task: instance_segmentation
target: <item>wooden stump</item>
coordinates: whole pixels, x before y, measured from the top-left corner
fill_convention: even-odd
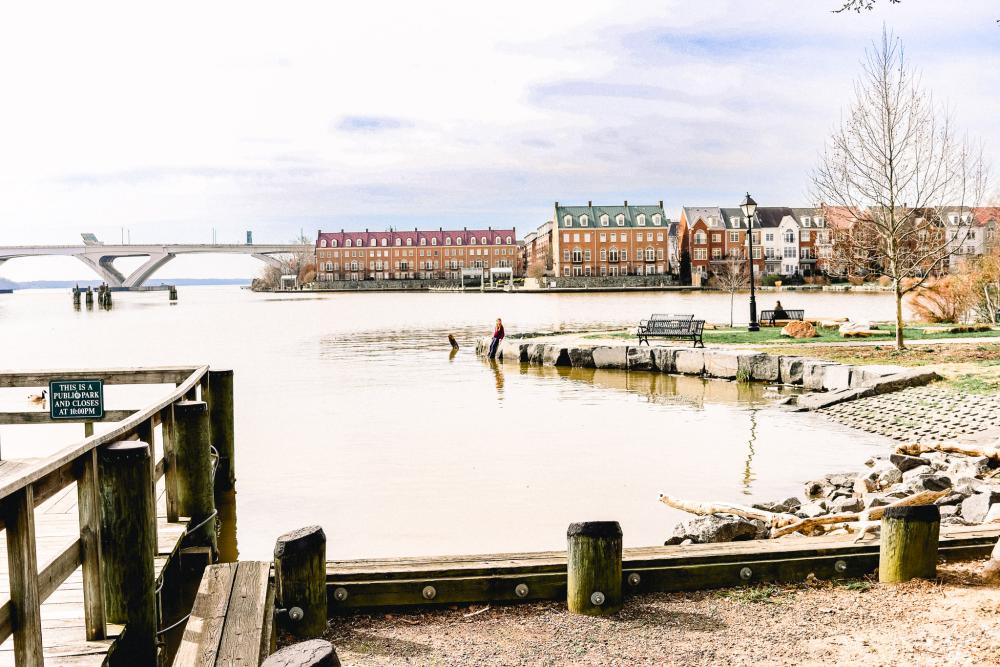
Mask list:
[[[232,369],[209,370],[209,407],[212,443],[218,451],[219,459],[215,477],[215,490],[229,490],[234,488],[235,480],[234,451],[234,411],[233,394],[234,378]]]
[[[104,586],[107,621],[127,625],[127,630],[119,642],[115,657],[117,664],[142,665],[156,665],[156,642],[157,620],[154,562],[156,552],[155,533],[155,502],[153,497],[150,448],[147,443],[136,441],[123,441],[101,448],[98,455],[101,514],[100,538],[103,563],[102,577]]]
[[[211,459],[211,433],[208,406],[204,401],[180,401],[174,404],[173,436],[174,440],[174,459],[176,463],[177,506],[179,514],[190,518],[190,527],[186,540],[188,546],[210,547],[214,556],[217,552],[216,521]]]
[[[940,515],[938,505],[917,505],[915,506],[893,507],[886,509],[881,524],[879,570],[879,581],[885,583],[895,583],[908,581],[914,578],[923,578],[932,579],[936,576]]]
[[[452,334],[448,334],[448,340],[453,350],[458,350],[459,348],[459,344],[458,344],[456,339],[455,338]]]
[[[572,523],[567,530],[567,603],[569,611],[574,613],[597,616],[612,615],[622,608],[622,531],[618,522],[614,521]]]
[[[295,644],[280,650],[271,655],[262,663],[261,667],[341,667],[341,663],[331,642],[320,639],[316,639]]]
[[[285,613],[284,622],[289,631],[299,637],[321,637],[327,624],[326,564],[326,538],[321,526],[308,526],[285,534],[278,538],[274,551],[276,606],[288,610],[297,607],[304,613],[301,619],[293,620],[290,613]]]

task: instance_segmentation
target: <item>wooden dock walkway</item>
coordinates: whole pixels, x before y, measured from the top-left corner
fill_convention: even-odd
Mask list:
[[[46,666],[67,667],[98,667],[103,664],[110,648],[123,626],[108,624],[108,639],[90,641],[86,640],[82,568],[78,566],[73,572],[41,605],[42,637],[43,655]],[[37,507],[35,511],[36,540],[39,569],[62,553],[80,537],[76,484],[74,483]],[[157,529],[157,556],[154,562],[158,588],[162,582],[163,571],[170,558],[177,554],[185,528],[185,523],[167,521],[165,489],[162,480],[158,486]],[[10,598],[8,559],[5,530],[0,536],[0,599]],[[0,667],[11,667],[15,665],[13,637],[0,644]]]

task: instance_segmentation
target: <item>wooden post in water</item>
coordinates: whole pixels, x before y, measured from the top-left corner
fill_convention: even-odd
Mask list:
[[[169,297],[169,301],[173,302],[177,301],[178,297],[177,290],[176,286],[170,285],[168,292]]]
[[[125,665],[156,665],[157,651],[156,641],[157,621],[154,563],[156,548],[154,527],[155,507],[151,481],[151,447],[146,443],[132,440],[114,443],[100,449],[98,455],[101,504],[101,525],[100,530],[106,617],[112,623],[126,624],[127,630],[119,641],[115,654],[115,663]]]
[[[453,350],[458,350],[459,348],[459,344],[458,344],[456,339],[455,338],[452,334],[448,334],[448,339],[451,346]]]
[[[211,443],[211,434],[208,407],[204,401],[180,401],[174,404],[174,458],[176,462],[177,508],[180,515],[191,517],[191,524],[187,537],[187,546],[206,546],[212,549],[213,559],[217,552],[216,523],[210,447]]]
[[[208,400],[210,417],[212,444],[217,448],[219,459],[215,477],[216,490],[229,490],[234,488],[235,482],[234,449],[234,408],[233,397],[234,377],[232,369],[209,370],[209,396]]]
[[[326,564],[326,538],[321,526],[308,526],[279,536],[274,551],[276,607],[289,610],[284,616],[284,622],[287,629],[296,636],[303,638],[321,637],[327,626]],[[302,619],[293,620],[290,610],[296,607],[302,610]]]
[[[933,579],[936,575],[940,519],[940,511],[935,504],[886,508],[881,523],[879,566],[879,581],[883,583],[899,583],[915,578]]]
[[[92,288],[88,286],[85,293],[85,303],[88,308],[92,308],[94,301],[94,296]]]
[[[622,531],[618,522],[614,521],[571,523],[567,532],[567,604],[570,612],[595,616],[606,616],[618,612],[622,606]]]
[[[78,286],[75,286],[72,291],[72,295],[73,305],[77,307],[81,306],[81,291]]]

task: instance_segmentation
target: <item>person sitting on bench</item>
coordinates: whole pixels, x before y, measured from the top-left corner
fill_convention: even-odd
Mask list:
[[[789,319],[788,313],[784,310],[780,300],[776,301],[776,302],[772,317],[772,322],[775,320],[782,320]]]

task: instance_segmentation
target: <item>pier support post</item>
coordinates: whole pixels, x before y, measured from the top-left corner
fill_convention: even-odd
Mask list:
[[[879,569],[879,581],[883,583],[900,583],[915,578],[933,579],[936,575],[940,519],[940,508],[933,504],[887,508],[881,522]]]
[[[100,532],[106,619],[113,623],[125,624],[127,628],[116,649],[114,663],[125,665],[155,665],[157,653],[156,639],[157,621],[154,562],[156,551],[154,524],[155,508],[151,479],[151,448],[147,443],[136,441],[123,441],[101,448],[98,453],[101,506],[101,523]]]
[[[174,459],[176,463],[177,509],[179,514],[190,518],[190,527],[187,536],[187,546],[206,546],[212,548],[213,560],[217,552],[216,521],[211,456],[211,431],[207,402],[186,400],[175,403],[173,414]]]
[[[88,308],[92,308],[94,303],[94,294],[92,288],[88,286],[85,295],[85,303]]]
[[[209,405],[212,441],[218,452],[219,459],[215,477],[216,490],[230,490],[234,488],[235,482],[234,449],[234,408],[233,397],[234,377],[232,369],[209,370]]]
[[[294,606],[302,610],[302,618],[294,621],[291,613],[285,613],[286,628],[295,635],[301,638],[321,637],[326,629],[327,620],[326,567],[326,538],[321,526],[308,526],[279,536],[274,551],[276,606],[290,611]]]
[[[178,297],[177,290],[176,286],[169,286],[168,297],[171,302],[177,301]]]
[[[570,612],[594,616],[604,616],[616,613],[622,608],[622,531],[618,522],[614,521],[571,523],[567,532],[567,605]]]

